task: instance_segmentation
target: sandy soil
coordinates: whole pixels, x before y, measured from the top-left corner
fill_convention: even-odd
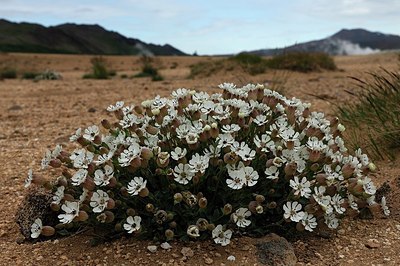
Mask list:
[[[353,100],[347,92],[357,90],[348,76],[365,77],[365,71],[378,71],[381,66],[390,69],[396,68],[396,54],[386,54],[363,56],[340,57],[334,58],[341,71],[306,74],[287,72],[276,72],[253,76],[237,72],[228,72],[221,75],[204,78],[188,79],[190,65],[196,62],[217,59],[200,57],[159,57],[156,62],[166,80],[152,83],[148,78],[120,79],[119,74],[133,75],[139,71],[140,65],[137,57],[128,56],[105,57],[119,75],[112,80],[82,80],[82,75],[90,69],[90,56],[17,54],[1,54],[0,66],[11,65],[21,72],[54,69],[65,77],[59,81],[0,80],[0,181],[0,265],[177,265],[181,264],[194,265],[257,265],[255,240],[244,237],[235,239],[229,247],[216,246],[207,242],[194,242],[185,245],[194,250],[194,255],[185,262],[182,258],[181,250],[184,244],[171,242],[173,248],[168,251],[159,249],[156,253],[149,253],[146,248],[149,243],[132,239],[122,239],[95,247],[89,247],[90,236],[81,235],[33,244],[20,242],[21,236],[14,220],[15,212],[25,193],[23,184],[27,171],[30,167],[38,169],[45,149],[54,147],[56,143],[66,143],[68,137],[76,128],[96,124],[109,115],[103,109],[118,100],[136,103],[156,95],[167,96],[173,90],[180,87],[192,88],[212,92],[217,91],[217,85],[222,82],[232,82],[241,85],[251,82],[265,83],[286,75],[285,96],[293,96],[312,103],[314,109],[332,114],[336,104]],[[336,236],[327,239],[316,236],[305,237],[293,242],[300,265],[400,265],[400,207],[399,191],[400,167],[398,162],[378,161],[379,170],[375,178],[378,184],[388,181],[391,187],[389,200],[392,216],[387,219],[365,220],[345,220]],[[226,260],[231,254],[236,257],[235,263]],[[366,247],[373,242],[374,249]]]

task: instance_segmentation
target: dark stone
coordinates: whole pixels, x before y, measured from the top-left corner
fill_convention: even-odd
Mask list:
[[[19,225],[20,231],[26,239],[31,239],[30,235],[31,233],[31,226],[36,219],[39,218],[42,220],[43,225],[47,225],[54,226],[58,222],[57,217],[50,207],[52,200],[53,195],[49,192],[43,189],[33,188],[28,191],[28,193],[18,208],[15,218],[16,223]]]
[[[22,110],[22,107],[19,105],[14,105],[9,108],[8,109],[9,111],[13,111]]]
[[[93,113],[96,112],[96,109],[92,107],[88,109],[88,113],[89,112]]]
[[[256,245],[257,249],[257,253],[259,261],[264,265],[277,266],[291,266],[296,264],[297,260],[294,250],[291,244],[284,238],[272,233],[264,237],[257,241]]]

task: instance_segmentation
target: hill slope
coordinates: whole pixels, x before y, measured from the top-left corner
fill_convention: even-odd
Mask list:
[[[272,55],[281,53],[287,51],[323,52],[332,55],[346,55],[367,54],[387,50],[393,50],[400,49],[400,36],[389,34],[385,34],[377,32],[372,32],[362,29],[344,29],[324,39],[301,43],[286,47],[287,48],[267,49],[263,49],[249,52],[252,53],[262,55]]]
[[[116,32],[106,30],[98,25],[81,25],[69,23],[50,27],[45,27],[39,24],[27,23],[15,23],[0,19],[0,51],[7,52],[57,53],[84,54],[125,55],[184,55],[186,54],[168,44],[162,45],[148,44],[137,39],[128,38]]]

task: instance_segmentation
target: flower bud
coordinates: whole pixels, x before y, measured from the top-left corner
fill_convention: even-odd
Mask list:
[[[201,231],[206,231],[208,227],[209,223],[206,219],[202,218],[199,218],[196,223],[196,227],[197,225],[199,229]]]
[[[134,158],[131,162],[130,165],[131,166],[136,169],[137,167],[138,169],[141,165],[141,158],[139,157]]]
[[[371,161],[368,165],[369,170],[373,172],[377,171],[376,170],[376,165],[373,163]]]
[[[315,178],[318,184],[321,185],[325,186],[326,184],[326,179],[327,175],[323,173],[320,173],[316,175]]]
[[[73,196],[70,194],[65,193],[63,199],[65,201],[74,201],[75,200]]]
[[[271,201],[273,202],[269,202],[267,205],[267,208],[270,209],[275,209],[277,207],[277,203],[275,201]]]
[[[175,193],[174,196],[174,204],[180,203],[182,201],[183,197],[181,193]]]
[[[96,216],[97,221],[101,223],[105,223],[107,219],[107,215],[104,213],[99,214],[97,217]]]
[[[252,201],[248,204],[248,208],[250,211],[251,212],[254,214],[258,213],[257,212],[257,210],[256,210],[259,205],[260,204],[256,201]]]
[[[127,197],[131,196],[130,195],[126,187],[121,187],[120,191],[122,195],[122,196]]]
[[[153,156],[153,154],[152,150],[146,147],[142,147],[141,150],[141,157],[146,160],[150,160]]]
[[[311,150],[309,154],[309,160],[312,162],[318,162],[320,158],[321,154],[321,152],[319,152],[321,151]]]
[[[258,203],[261,203],[265,201],[265,197],[262,195],[258,194],[258,196],[257,194],[255,198]]]
[[[54,168],[57,168],[61,167],[62,164],[60,160],[58,159],[52,159],[49,164],[50,166]]]
[[[42,228],[41,235],[49,237],[50,236],[54,235],[55,233],[55,229],[53,227],[49,226],[43,226]]]
[[[126,211],[126,213],[128,216],[132,216],[132,217],[136,215],[136,211],[132,208],[128,208]]]
[[[58,212],[60,210],[60,206],[57,204],[53,202],[50,204],[50,206],[51,210],[55,212]]]
[[[102,126],[106,129],[110,129],[111,128],[111,124],[107,119],[103,119],[101,122]]]
[[[92,178],[88,176],[83,184],[83,187],[90,191],[93,191],[94,190],[96,185],[95,184]]]
[[[65,169],[62,171],[62,175],[68,179],[72,178],[72,173],[71,175],[67,169]]]
[[[115,207],[115,201],[111,198],[110,198],[107,203],[107,204],[106,208],[109,209],[114,209]]]
[[[148,196],[149,195],[149,191],[147,187],[143,188],[142,190],[140,190],[139,195],[140,197],[144,197],[143,198]]]
[[[155,211],[154,205],[150,203],[147,203],[145,209],[146,207],[146,211],[151,213]]]
[[[259,204],[256,208],[256,213],[258,214],[262,214],[264,210],[264,208],[260,205]]]
[[[287,177],[288,176],[292,176],[296,173],[297,167],[296,163],[295,162],[291,162],[291,163],[286,164],[284,170],[284,171]]]
[[[199,208],[203,209],[207,207],[207,199],[205,197],[201,197],[203,198],[200,198],[198,202]]]
[[[114,227],[114,228],[116,232],[120,232],[124,229],[123,228],[121,223],[116,223]]]
[[[314,172],[317,172],[319,169],[320,165],[318,163],[314,163],[310,166],[310,170]]]
[[[305,230],[305,229],[304,225],[300,222],[299,221],[296,225],[296,229],[301,232]]]
[[[166,231],[165,229],[165,236],[167,241],[169,241],[173,239],[174,237],[174,233],[171,229],[167,229]]]
[[[232,211],[232,205],[228,203],[226,204],[225,205],[223,209],[223,214],[225,215],[229,215]]]
[[[237,155],[233,152],[228,152],[230,153],[226,153],[223,158],[224,158],[224,162],[227,164],[233,165],[236,164],[239,159]]]
[[[79,211],[77,218],[77,220],[82,222],[87,220],[89,217],[87,213],[88,212],[83,211]]]
[[[104,213],[106,216],[105,223],[112,223],[114,221],[115,217],[116,216],[112,213],[114,212],[109,211],[105,211]]]

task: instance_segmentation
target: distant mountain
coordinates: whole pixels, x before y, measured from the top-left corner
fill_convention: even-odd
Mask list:
[[[345,55],[368,54],[388,50],[395,50],[400,49],[400,36],[376,32],[372,32],[362,29],[344,29],[324,39],[302,43],[297,44],[284,48],[270,49],[266,49],[251,51],[249,53],[261,55],[272,55],[290,51],[319,52],[324,52],[333,55]]]
[[[109,31],[98,25],[82,25],[69,23],[56,26],[46,27],[38,24],[28,23],[14,23],[0,18],[0,51],[7,52],[55,53],[80,54],[119,55],[184,55],[186,54],[168,44],[163,45],[149,44],[137,39],[128,38],[116,32]]]

